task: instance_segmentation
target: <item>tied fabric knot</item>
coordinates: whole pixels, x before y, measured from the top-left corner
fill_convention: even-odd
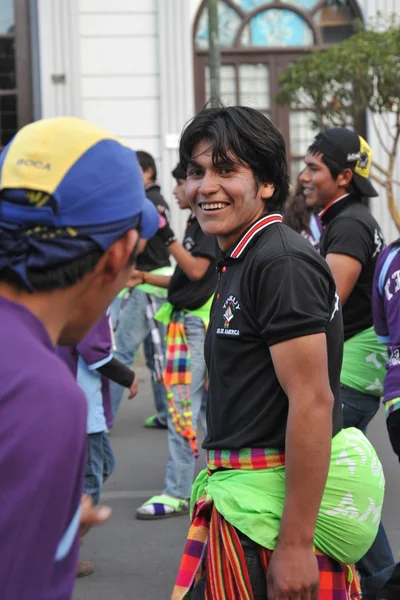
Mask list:
[[[74,229],[68,227],[58,228],[43,226],[38,226],[28,229],[18,227],[14,228],[6,227],[0,223],[0,270],[8,268],[17,276],[21,284],[30,292],[34,291],[28,276],[28,270],[37,270],[54,267],[70,261],[99,247],[96,243],[89,238],[80,237]]]
[[[246,559],[236,528],[217,510],[211,496],[205,494],[196,501],[193,509],[192,520],[171,600],[189,600],[191,590],[205,576],[205,600],[220,600],[225,597],[231,600],[254,600]],[[315,548],[314,552],[317,559],[320,576],[319,600],[361,600],[361,593],[359,581],[355,566],[342,564]],[[273,551],[257,544],[262,567],[266,575]]]
[[[17,264],[26,257],[30,246],[29,241],[24,231],[18,230],[12,230],[2,229],[1,233],[0,254],[0,270],[8,266]]]
[[[115,222],[83,227],[56,226],[44,224],[40,225],[33,224],[29,227],[25,225],[16,225],[4,220],[0,220],[0,270],[8,268],[18,277],[22,286],[30,292],[34,291],[28,277],[29,271],[37,271],[54,268],[72,261],[96,250],[105,250],[129,231],[138,227],[138,218],[130,218]]]

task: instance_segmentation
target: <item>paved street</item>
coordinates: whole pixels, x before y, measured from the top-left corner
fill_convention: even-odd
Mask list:
[[[134,519],[135,508],[152,495],[160,492],[162,488],[167,451],[166,432],[145,430],[142,426],[143,421],[153,410],[150,389],[146,372],[143,368],[138,372],[140,380],[140,394],[136,400],[123,402],[117,424],[110,438],[117,458],[117,469],[105,488],[102,501],[113,508],[113,516],[108,524],[91,532],[86,539],[82,551],[82,558],[94,560],[96,570],[93,575],[77,582],[73,600],[169,600],[187,529],[188,521],[186,516],[153,522],[145,522]],[[384,520],[395,556],[400,550],[400,510],[398,500],[400,496],[400,468],[390,448],[385,427],[383,410],[380,411],[370,428],[370,437],[377,449],[385,468],[387,487]],[[199,469],[203,466],[199,457]]]

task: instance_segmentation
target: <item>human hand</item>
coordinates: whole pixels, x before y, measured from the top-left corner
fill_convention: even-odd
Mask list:
[[[168,246],[176,240],[175,235],[169,223],[167,213],[164,207],[158,206],[158,210],[160,214],[160,217],[158,233],[165,245]]]
[[[129,389],[128,399],[132,399],[137,395],[138,391],[138,384],[136,380],[137,379],[135,379]]]
[[[106,506],[94,506],[93,501],[91,496],[87,494],[83,494],[81,500],[80,536],[83,537],[93,525],[99,525],[104,523],[110,518],[112,511],[110,507]]]
[[[129,278],[126,283],[126,287],[133,288],[134,288],[143,283],[143,278],[142,271],[134,269],[131,273]]]
[[[319,575],[318,562],[312,547],[295,546],[288,544],[285,545],[278,542],[268,566],[267,575],[267,594],[269,600],[318,600],[319,592]]]

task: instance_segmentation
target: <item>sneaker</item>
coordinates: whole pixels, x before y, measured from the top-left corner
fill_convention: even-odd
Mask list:
[[[162,429],[168,429],[168,428],[167,424],[160,421],[157,415],[153,415],[145,420],[144,425],[145,428]]]
[[[93,573],[94,569],[94,565],[92,561],[83,561],[79,560],[76,573],[76,578],[86,577],[87,576]]]

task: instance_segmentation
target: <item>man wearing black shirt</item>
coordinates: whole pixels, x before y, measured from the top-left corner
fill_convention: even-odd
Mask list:
[[[129,292],[123,303],[123,310],[118,309],[121,305],[120,298],[115,301],[117,308],[114,312],[114,319],[117,323],[115,332],[116,344],[116,358],[127,366],[131,366],[138,349],[143,342],[147,366],[152,374],[152,382],[154,401],[157,413],[145,420],[145,427],[167,429],[167,403],[166,392],[157,372],[156,359],[151,330],[157,326],[151,316],[165,303],[166,294],[164,290],[156,286],[141,285]],[[137,258],[137,268],[147,273],[170,274],[171,270],[169,252],[158,232],[147,243],[143,252]],[[143,151],[137,151],[137,155],[142,171],[144,184],[147,198],[152,201],[156,208],[168,211],[168,205],[160,192],[160,187],[157,183],[157,171],[155,161],[151,155]],[[113,382],[111,386],[113,416],[115,419],[124,390],[123,387]],[[162,324],[158,324],[158,336],[162,349],[164,343],[165,329]],[[115,312],[119,311],[119,315],[115,319]]]
[[[197,500],[193,514],[192,525],[173,596],[182,599],[186,590],[192,589],[191,599],[210,598],[304,599],[318,600],[322,562],[314,554],[313,541],[324,513],[319,507],[330,494],[327,475],[340,466],[334,456],[346,446],[342,423],[339,379],[343,345],[341,308],[334,281],[327,265],[306,240],[282,224],[281,211],[288,192],[288,181],[285,146],[281,134],[260,112],[245,107],[229,107],[204,110],[192,120],[182,134],[179,159],[187,170],[186,195],[204,232],[216,236],[223,256],[218,265],[218,283],[205,344],[205,356],[209,374],[207,409],[207,434],[203,445],[207,452],[208,471],[200,474],[193,488],[193,500]],[[335,592],[345,595],[348,591],[346,570],[318,542],[333,578]],[[349,478],[347,465],[341,472],[354,499],[359,496]],[[332,587],[324,576],[321,580],[321,592],[334,599]],[[275,492],[286,478],[286,488],[278,502]],[[201,550],[209,522],[207,551]],[[372,543],[377,529],[373,527],[368,543]],[[349,544],[356,546],[359,540],[355,535]],[[359,439],[369,445],[360,432],[355,431]]]
[[[163,494],[151,498],[137,509],[137,519],[151,520],[187,514],[189,507],[189,498],[194,478],[195,460],[197,453],[196,429],[199,416],[205,430],[205,415],[204,406],[206,379],[206,367],[204,359],[204,345],[205,331],[209,321],[209,315],[212,298],[217,282],[216,261],[218,246],[215,237],[204,235],[193,212],[188,220],[183,243],[178,243],[173,232],[166,221],[159,231],[159,236],[168,247],[177,264],[172,278],[136,270],[129,285],[134,285],[145,278],[147,283],[168,289],[168,302],[156,317],[168,326],[167,335],[167,361],[164,376],[164,382],[168,390],[169,413],[168,418],[168,462],[166,470]],[[182,211],[190,208],[185,193],[186,173],[179,164],[172,173],[176,180],[174,194]]]
[[[357,427],[365,433],[369,422],[377,412],[383,389],[383,382],[387,357],[386,347],[378,341],[373,327],[372,304],[372,287],[376,261],[385,244],[379,225],[362,201],[362,197],[374,197],[378,195],[368,177],[372,161],[372,152],[366,141],[354,132],[343,128],[333,128],[319,134],[309,149],[305,160],[306,167],[300,178],[302,182],[308,205],[319,208],[323,227],[320,243],[320,252],[327,261],[334,277],[343,309],[344,337],[345,341],[341,381],[341,393],[344,427]],[[372,600],[390,573],[394,560],[385,532],[381,525],[377,538],[366,556],[356,565],[362,577],[363,598]]]

